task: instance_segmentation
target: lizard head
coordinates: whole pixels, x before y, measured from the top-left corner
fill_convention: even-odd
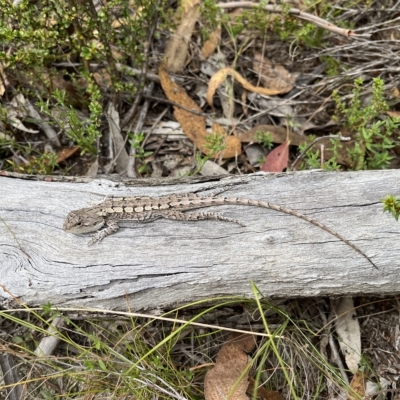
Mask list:
[[[79,234],[92,232],[96,231],[102,227],[105,223],[105,219],[103,216],[92,213],[87,211],[93,209],[79,209],[81,210],[71,211],[67,216],[63,226],[64,231],[75,234]]]

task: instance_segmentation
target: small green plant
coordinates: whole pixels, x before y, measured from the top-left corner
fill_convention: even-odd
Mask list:
[[[209,149],[209,153],[203,157],[200,152],[196,153],[196,163],[197,167],[195,171],[190,175],[195,175],[199,173],[202,169],[204,165],[209,159],[214,158],[219,152],[223,151],[226,147],[224,144],[224,138],[222,135],[215,133],[210,133],[206,138],[206,143],[205,148]]]
[[[260,165],[264,164],[266,157],[264,156],[259,156],[261,157],[257,158],[257,163]]]
[[[77,111],[71,106],[67,108],[66,101],[66,91],[56,89],[53,94],[53,98],[55,101],[55,106],[59,106],[62,110],[60,117],[56,120],[52,114],[49,99],[45,103],[42,99],[37,103],[40,108],[40,111],[47,115],[52,119],[54,124],[58,124],[63,129],[67,136],[75,142],[81,149],[81,155],[86,153],[95,154],[97,153],[96,143],[97,139],[101,134],[99,131],[101,120],[102,110],[100,90],[95,83],[89,81],[87,91],[89,95],[89,103],[88,107],[90,112],[88,120],[82,121],[79,117]]]
[[[96,10],[91,2],[87,0],[78,2],[69,0],[62,2],[47,0],[36,3],[25,1],[0,0],[2,15],[0,22],[0,34],[2,46],[0,53],[0,62],[13,86],[32,103],[39,104],[42,110],[49,118],[46,122],[55,126],[61,142],[65,143],[66,137],[72,140],[80,147],[81,153],[97,154],[98,148],[101,117],[104,117],[102,107],[104,100],[91,74],[96,73],[101,78],[98,82],[107,94],[121,104],[125,101],[131,103],[139,86],[134,80],[122,79],[129,74],[117,67],[116,63],[126,64],[127,59],[132,59],[133,67],[141,69],[146,57],[146,48],[151,41],[150,35],[159,36],[163,30],[172,30],[176,22],[172,16],[174,8],[168,7],[165,0],[154,2],[139,0],[135,2],[135,7],[141,12],[132,12],[132,5],[123,0],[113,0]],[[42,149],[35,147],[35,159],[31,159],[30,148],[19,143],[20,138],[15,130],[6,126],[8,139],[0,138],[0,162],[5,158],[12,158],[14,153],[30,162],[21,166],[33,170],[45,170],[39,165],[41,161],[50,155],[41,156]],[[58,66],[54,63],[70,63],[72,59],[78,63],[70,67]],[[20,169],[20,164],[13,164],[14,158],[10,164],[15,169]],[[95,72],[91,63],[99,65]],[[0,120],[3,121],[4,112],[0,111]],[[10,93],[2,99],[8,101]],[[87,86],[82,87],[83,81],[87,81]],[[156,27],[155,32],[148,27]],[[43,136],[38,139],[47,140]]]
[[[257,131],[255,135],[257,142],[268,149],[270,149],[273,147],[273,143],[272,138],[270,132],[258,131]]]
[[[215,1],[211,0],[204,0],[200,5],[200,11],[203,17],[207,19],[207,24],[213,29],[215,29],[219,24],[221,20],[221,18],[224,18],[224,14],[220,8],[216,6]]]
[[[303,155],[304,163],[303,168],[318,169],[321,167],[320,152],[319,150],[316,151],[311,149],[307,151],[304,150],[308,147],[308,143],[304,143],[300,145],[299,146],[299,152],[305,154]]]
[[[327,171],[336,171],[340,169],[340,165],[337,163],[338,151],[341,145],[339,141],[335,139],[330,140],[332,146],[328,149],[333,152],[332,158],[327,159],[321,166],[320,150],[314,150],[312,149],[306,150],[310,145],[309,143],[305,142],[299,146],[300,153],[304,153],[303,158],[303,168],[317,169],[321,168]],[[311,135],[309,137],[310,141],[315,141],[315,136]]]
[[[45,152],[39,156],[31,156],[28,162],[24,164],[18,164],[12,160],[6,160],[12,166],[14,171],[22,173],[33,174],[37,174],[50,175],[53,173],[54,169],[58,164],[56,162],[57,154],[49,152]]]
[[[332,94],[336,105],[336,120],[343,119],[343,125],[350,134],[357,139],[355,146],[349,153],[352,161],[354,170],[367,169],[382,169],[388,167],[392,157],[388,151],[395,146],[395,132],[398,128],[400,123],[399,119],[387,118],[383,120],[378,120],[379,116],[388,111],[389,107],[384,97],[384,83],[382,79],[378,78],[373,78],[372,91],[372,97],[369,105],[362,107],[361,98],[363,86],[363,82],[362,78],[357,78],[354,83],[353,96],[348,104],[341,100],[337,91]]]
[[[397,222],[400,215],[400,199],[395,196],[391,195],[387,195],[384,199],[381,200],[383,204],[383,211],[391,213],[394,218],[395,218]]]
[[[366,169],[383,169],[388,167],[392,158],[390,151],[395,145],[398,136],[396,132],[400,125],[400,119],[388,117],[381,119],[383,114],[387,112],[389,107],[384,97],[384,82],[379,78],[374,78],[372,86],[372,90],[370,103],[366,106],[362,107],[361,97],[363,90],[363,80],[360,78],[355,80],[351,99],[349,103],[342,101],[337,91],[333,92],[333,97],[336,107],[336,111],[333,119],[340,122],[345,129],[346,133],[356,140],[353,147],[347,150],[351,161],[351,169],[355,170]],[[323,168],[329,170],[336,170],[340,168],[338,161],[338,151],[342,145],[340,142],[331,140],[332,146],[333,156],[323,164]],[[321,168],[320,164],[318,152],[310,150],[304,154],[305,168]],[[299,148],[302,153],[308,144],[305,144]]]
[[[148,173],[148,167],[146,163],[145,162],[145,158],[150,156],[154,153],[151,151],[146,152],[143,147],[143,142],[145,138],[145,134],[143,132],[133,133],[129,132],[128,134],[129,140],[131,147],[134,151],[133,157],[134,157],[140,160],[142,165],[139,166],[138,171],[138,172],[142,174],[144,173]]]

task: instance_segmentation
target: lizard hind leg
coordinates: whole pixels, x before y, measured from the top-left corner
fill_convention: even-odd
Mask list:
[[[242,226],[246,226],[237,220],[232,218],[226,217],[220,214],[211,212],[204,212],[186,213],[178,211],[165,211],[159,216],[163,218],[184,221],[188,221],[211,220],[216,220],[221,221],[232,222]]]

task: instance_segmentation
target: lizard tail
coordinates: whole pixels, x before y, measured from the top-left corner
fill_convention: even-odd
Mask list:
[[[304,220],[320,228],[334,236],[338,239],[346,244],[356,251],[366,259],[375,269],[380,270],[371,259],[365,253],[352,243],[348,240],[335,231],[318,221],[306,215],[291,209],[287,208],[271,203],[262,201],[247,199],[235,198],[219,197],[215,197],[210,205],[216,204],[243,205],[253,206],[258,207],[265,208],[273,210],[287,214]]]

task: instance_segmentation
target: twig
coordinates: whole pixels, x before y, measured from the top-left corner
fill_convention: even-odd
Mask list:
[[[298,18],[309,22],[313,24],[322,28],[346,37],[363,38],[370,38],[370,34],[356,34],[353,30],[345,29],[339,27],[323,19],[295,8],[292,8],[283,10],[282,7],[274,5],[266,5],[261,7],[262,9],[269,12],[278,13],[285,13],[296,16]],[[216,4],[221,8],[260,8],[260,4],[251,2],[243,1],[238,2],[218,3]]]
[[[54,351],[61,339],[61,338],[58,334],[58,329],[66,325],[64,320],[60,315],[52,321],[47,330],[48,334],[41,339],[39,344],[36,348],[34,352],[37,356],[48,356],[53,355]]]

